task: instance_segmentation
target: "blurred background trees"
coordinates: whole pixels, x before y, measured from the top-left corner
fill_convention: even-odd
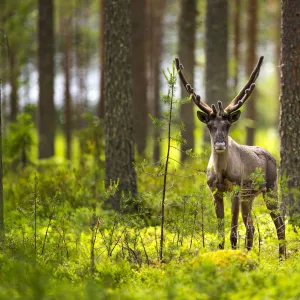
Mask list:
[[[178,55],[186,68],[185,73],[203,99],[210,104],[221,100],[225,102],[230,100],[244,83],[258,56],[265,55],[265,60],[258,83],[255,96],[247,104],[246,113],[231,133],[238,142],[263,146],[279,158],[277,132],[279,100],[279,39],[280,7],[277,0],[256,1],[224,0],[207,1],[165,0],[134,0],[121,2],[98,0],[46,0],[32,1],[3,0],[0,4],[0,75],[2,80],[3,118],[4,127],[8,128],[7,123],[16,121],[18,113],[28,112],[35,123],[34,138],[38,149],[33,152],[36,157],[30,159],[45,158],[66,159],[75,164],[86,165],[86,155],[94,147],[99,148],[97,155],[103,169],[105,159],[107,180],[127,176],[131,181],[129,190],[136,191],[132,166],[135,151],[138,155],[136,160],[147,158],[156,161],[165,156],[165,132],[160,128],[153,127],[147,116],[162,117],[166,109],[160,102],[160,91],[167,90],[160,71],[171,65],[173,58]],[[182,147],[182,160],[188,159],[184,151],[192,148],[200,153],[203,149],[204,126],[194,121],[194,108],[191,103],[178,107],[178,113],[186,128],[181,135],[187,142]],[[98,137],[102,146],[106,139],[106,153],[89,135],[81,133],[91,125],[102,130]],[[119,9],[126,2],[126,9],[120,11],[113,23],[107,13]],[[281,133],[285,129],[283,104],[287,95],[283,92]],[[121,161],[117,171],[113,170],[118,160]],[[85,114],[89,114],[96,119],[87,119]],[[180,85],[175,96],[180,96]],[[111,5],[111,9],[105,10],[105,5]],[[288,43],[290,36],[283,39]],[[100,119],[105,116],[104,124]],[[283,172],[290,172],[287,167]]]

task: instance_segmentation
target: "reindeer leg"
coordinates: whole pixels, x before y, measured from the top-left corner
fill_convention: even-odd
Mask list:
[[[279,255],[280,259],[284,258],[286,256],[285,237],[285,225],[280,214],[279,210],[278,199],[276,191],[270,190],[268,192],[264,193],[263,194],[264,199],[267,207],[270,212],[270,214],[276,228],[278,240],[279,242]]]
[[[255,198],[251,197],[246,197],[248,198],[242,198],[241,201],[241,208],[243,221],[245,225],[246,229],[246,238],[245,245],[247,249],[247,250],[251,250],[253,243],[254,229],[251,212],[253,200]]]
[[[218,191],[217,191],[214,196],[214,202],[217,219],[218,225],[218,237],[219,243],[218,248],[220,249],[224,249],[225,239],[224,219],[224,208],[223,193]]]
[[[225,189],[225,185],[223,184],[218,183],[217,177],[213,170],[212,171],[207,173],[207,183],[212,193],[214,200],[214,204],[217,218],[218,226],[218,237],[219,243],[218,248],[220,249],[224,249],[225,239],[224,217],[224,208],[223,193]]]
[[[236,249],[237,241],[237,235],[238,223],[239,205],[239,198],[237,194],[235,194],[232,199],[232,204],[231,208],[232,212],[231,229],[230,239],[232,247],[232,249]]]

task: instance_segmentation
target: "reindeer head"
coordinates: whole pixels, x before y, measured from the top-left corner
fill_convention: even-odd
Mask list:
[[[239,109],[245,102],[255,88],[255,82],[258,76],[261,65],[263,61],[263,55],[259,60],[250,77],[248,81],[244,87],[225,109],[224,109],[221,101],[218,101],[217,104],[218,110],[214,104],[212,104],[211,107],[205,103],[201,101],[201,97],[195,93],[191,85],[188,83],[183,74],[183,67],[178,58],[175,58],[175,62],[179,75],[181,81],[188,93],[192,95],[193,102],[197,105],[200,110],[197,112],[197,116],[200,121],[206,124],[209,130],[213,147],[216,152],[222,152],[226,150],[228,143],[228,135],[231,124],[235,122],[239,119],[241,113]]]

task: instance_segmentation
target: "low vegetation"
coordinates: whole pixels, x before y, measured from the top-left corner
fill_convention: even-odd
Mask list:
[[[138,197],[134,199],[129,195],[123,194],[120,213],[110,210],[107,201],[118,187],[118,182],[111,182],[110,188],[104,189],[102,146],[96,147],[95,138],[99,124],[97,120],[87,117],[89,125],[78,137],[82,159],[72,163],[55,159],[38,162],[32,159],[35,129],[28,115],[21,115],[5,137],[4,148],[10,150],[4,152],[5,236],[2,240],[0,259],[0,298],[7,299],[207,299],[299,299],[300,262],[299,247],[300,243],[296,227],[292,228],[287,221],[287,260],[278,261],[278,244],[274,226],[261,197],[255,199],[254,216],[256,232],[253,251],[248,252],[244,249],[245,229],[240,219],[238,234],[238,250],[231,250],[229,241],[230,223],[230,195],[226,196],[225,226],[226,238],[225,251],[218,250],[217,224],[210,192],[206,186],[205,168],[208,157],[208,152],[197,154],[189,152],[190,157],[185,164],[178,163],[177,143],[184,142],[176,132],[182,128],[175,115],[169,131],[169,166],[166,185],[163,184],[165,165],[164,160],[154,163],[143,160],[136,163],[139,191]],[[169,110],[165,115],[167,122],[154,121],[163,127],[171,124],[169,94],[162,97]],[[165,191],[163,246],[161,254],[161,204],[163,191]],[[134,212],[127,207],[135,207]]]

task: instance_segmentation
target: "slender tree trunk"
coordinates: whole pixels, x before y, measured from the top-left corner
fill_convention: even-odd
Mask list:
[[[280,98],[280,57],[281,39],[281,35],[280,37],[281,31],[281,6],[279,1],[275,0],[276,9],[274,17],[274,29],[275,37],[274,35],[275,49],[275,54],[274,52],[275,62],[276,82],[276,93],[277,91],[276,97]],[[279,124],[280,112],[280,107],[277,103],[277,115],[275,123],[275,125],[277,128]]]
[[[72,6],[71,8],[70,2],[65,0],[65,2],[61,4],[61,29],[63,41],[63,62],[62,62],[65,80],[64,93],[64,129],[66,144],[65,155],[67,159],[71,160],[71,154],[72,132],[72,121],[71,94],[70,90],[71,74],[71,69],[72,63],[71,59],[72,53],[72,17],[70,11],[72,11]]]
[[[38,124],[39,130],[39,158],[47,158],[54,155],[55,124],[54,92],[54,53],[53,14],[53,0],[38,0],[38,7],[39,12],[38,19],[38,58],[39,80],[39,108],[38,106],[39,120]]]
[[[110,187],[110,180],[114,181],[119,180],[118,192],[111,198],[112,207],[119,212],[122,192],[129,193],[135,195],[137,191],[136,178],[136,173],[133,165],[134,161],[134,145],[133,132],[132,109],[132,75],[131,62],[132,58],[131,35],[132,26],[131,17],[131,0],[112,0],[104,2],[104,86],[105,112],[104,120],[105,122],[105,155],[106,187]]]
[[[144,156],[146,147],[148,126],[147,92],[146,69],[146,20],[146,0],[132,0],[132,52],[133,56],[132,65],[132,71],[133,79],[132,85],[133,97],[133,117],[134,123],[135,139],[137,146],[137,151],[140,156]]]
[[[10,46],[9,51],[9,75],[10,89],[11,87],[10,94],[10,121],[12,122],[16,121],[16,119],[18,111],[18,74],[17,67],[18,69],[17,55],[14,48]]]
[[[0,77],[0,241],[4,235],[4,208],[3,189],[3,177],[2,158],[2,82]]]
[[[104,59],[104,1],[106,0],[100,0],[99,11],[99,32],[100,36],[99,40],[100,64],[100,96],[98,106],[98,117],[102,119],[104,118],[104,78],[103,74],[104,70],[103,71]]]
[[[206,13],[205,52],[206,56],[205,73],[205,99],[210,105],[220,100],[224,103],[227,103],[227,87],[228,71],[227,67],[228,63],[228,52],[227,48],[228,34],[228,0],[206,0]],[[207,144],[211,141],[207,130],[204,131],[204,140]]]
[[[196,4],[196,0],[181,0],[181,13],[179,21],[179,56],[180,60],[184,63],[185,69],[184,71],[188,81],[194,86],[195,51],[196,20],[197,13]],[[187,156],[185,152],[190,149],[194,149],[194,105],[191,103],[180,106],[180,116],[181,120],[185,125],[185,129],[182,133],[182,137],[186,140],[186,143],[181,145],[181,161],[185,160]],[[181,97],[185,97],[189,96],[185,89],[181,87]]]
[[[234,89],[237,94],[237,92],[239,71],[240,57],[240,24],[241,4],[241,0],[234,0],[234,11],[233,15],[234,31],[234,43],[233,47],[234,63],[234,79],[233,77],[234,85]]]
[[[257,9],[258,7],[257,0],[249,0],[248,2],[247,17],[248,15],[247,26],[247,51],[246,72],[249,77],[256,62],[257,25]],[[251,120],[251,125],[246,127],[247,132],[246,143],[248,145],[254,145],[255,128],[256,120],[257,119],[256,114],[256,91],[254,90],[251,97],[251,101],[248,102],[246,108],[246,115],[247,119]]]
[[[300,200],[299,196],[300,186],[300,129],[298,116],[300,115],[300,26],[300,2],[297,0],[282,0],[281,15],[282,19],[281,24],[281,82],[280,109],[280,128],[279,126],[281,144],[280,147],[280,153],[281,163],[280,168],[281,176],[286,175],[288,178],[288,185],[289,193],[283,196],[283,200],[288,214],[294,224],[300,224]]]
[[[151,113],[154,117],[159,118],[161,117],[160,106],[160,76],[161,72],[160,68],[161,60],[162,49],[163,27],[163,16],[165,5],[166,0],[148,0],[149,26],[149,52],[148,56],[149,62],[149,80],[150,84],[148,85],[149,91],[149,105]],[[160,128],[154,127],[153,136],[154,140],[153,159],[154,161],[158,161],[160,158],[160,144],[156,141],[160,136]]]
[[[72,104],[70,86],[71,81],[72,55],[72,14],[71,16],[72,7],[70,1],[66,0],[60,6],[61,19],[60,22],[61,27],[60,30],[62,34],[63,52],[63,56],[62,63],[64,74],[65,79],[64,96],[64,130],[66,142],[65,154],[67,159],[71,159],[72,130],[72,113],[71,102]]]
[[[82,115],[86,112],[87,96],[87,82],[86,84],[87,72],[89,63],[88,46],[87,40],[85,32],[86,24],[88,17],[86,3],[84,0],[80,0],[76,6],[75,13],[75,45],[76,73],[76,80],[78,88],[78,93],[76,96],[75,111],[76,109],[76,128],[80,130],[84,128],[87,125]],[[84,149],[84,142],[83,138],[79,138],[79,146],[80,152],[79,163],[82,168],[85,164]]]

